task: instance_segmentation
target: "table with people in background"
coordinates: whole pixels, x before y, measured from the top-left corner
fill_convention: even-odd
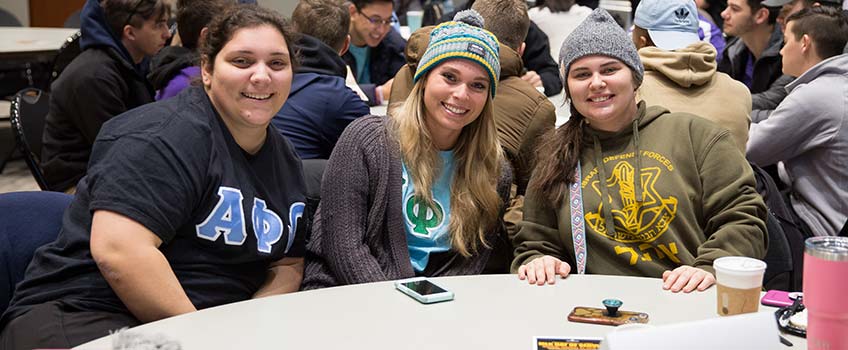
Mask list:
[[[649,327],[688,331],[742,321],[774,339],[756,343],[766,348],[808,348],[807,340],[774,323],[775,307],[748,305],[748,317],[722,317],[719,260],[740,258],[757,262],[762,274],[748,294],[767,289],[802,291],[806,238],[848,234],[848,169],[848,114],[843,107],[848,91],[848,24],[842,0],[643,0],[632,3],[560,0],[472,0],[464,3],[379,0],[299,0],[289,21],[275,11],[234,0],[177,0],[175,33],[166,28],[172,9],[166,0],[87,0],[81,12],[81,53],[52,85],[41,166],[52,190],[75,194],[55,240],[37,249],[0,322],[0,349],[45,348],[104,349],[124,341],[193,348],[343,347],[376,349],[429,347],[507,349],[536,346],[539,337],[600,340],[630,328],[575,322],[576,308],[618,307],[639,316]],[[423,277],[452,293],[451,301],[422,304],[396,290],[396,280]],[[0,57],[43,54],[52,50],[58,29],[47,38],[0,40]],[[704,341],[716,345],[745,333],[745,325]],[[410,31],[410,14],[429,22]],[[163,49],[174,33],[181,39]]]

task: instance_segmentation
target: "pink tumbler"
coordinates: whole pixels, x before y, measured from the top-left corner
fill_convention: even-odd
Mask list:
[[[836,237],[822,236],[806,239],[805,246],[803,280],[804,303],[807,309],[808,317],[807,335],[808,349],[813,350],[827,350],[848,349],[848,302],[844,299],[848,289],[848,237]]]

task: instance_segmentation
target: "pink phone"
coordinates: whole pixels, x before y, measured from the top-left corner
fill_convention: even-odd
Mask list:
[[[803,295],[803,293],[797,292],[789,292],[778,290],[768,290],[761,300],[761,303],[768,306],[783,307],[792,305],[795,299]]]

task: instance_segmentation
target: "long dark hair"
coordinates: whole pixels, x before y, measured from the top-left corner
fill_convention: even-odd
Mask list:
[[[576,167],[582,155],[582,145],[586,118],[576,110],[570,98],[570,93],[567,80],[567,72],[562,72],[561,77],[567,102],[570,103],[571,116],[567,122],[557,129],[551,130],[544,135],[541,144],[538,149],[536,165],[534,169],[534,181],[530,182],[529,189],[538,193],[544,194],[551,203],[558,205],[564,200],[567,189],[574,181]],[[636,72],[628,66],[631,72],[634,88],[638,88],[640,80]]]
[[[581,156],[581,152],[585,117],[579,114],[572,105],[570,119],[565,124],[558,128],[547,132],[544,136],[537,152],[537,159],[534,171],[534,181],[529,182],[530,190],[545,195],[551,203],[559,204],[564,200],[566,190],[574,181],[575,169]]]

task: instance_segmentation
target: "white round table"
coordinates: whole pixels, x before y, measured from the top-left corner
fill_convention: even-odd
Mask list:
[[[159,334],[179,342],[184,350],[245,349],[498,349],[522,350],[530,348],[535,336],[602,337],[614,327],[570,322],[566,318],[574,306],[602,307],[600,302],[607,297],[623,300],[622,310],[643,311],[650,315],[650,325],[661,325],[719,317],[715,310],[715,286],[704,292],[674,293],[662,290],[660,279],[593,275],[573,275],[557,281],[556,285],[535,286],[519,280],[515,275],[486,275],[439,278],[433,279],[435,283],[455,293],[454,301],[424,305],[395,290],[392,282],[386,282],[331,288],[271,297],[221,306],[171,318],[136,327],[129,331],[150,336]],[[111,340],[107,337],[80,346],[75,349],[111,349]],[[806,349],[805,339],[788,336],[797,348]],[[760,307],[760,312],[773,312],[774,308]]]
[[[79,29],[67,28],[50,28],[28,27],[0,27],[0,57],[5,58],[10,57],[32,55],[43,53],[51,53],[59,50],[68,37],[80,30]]]

